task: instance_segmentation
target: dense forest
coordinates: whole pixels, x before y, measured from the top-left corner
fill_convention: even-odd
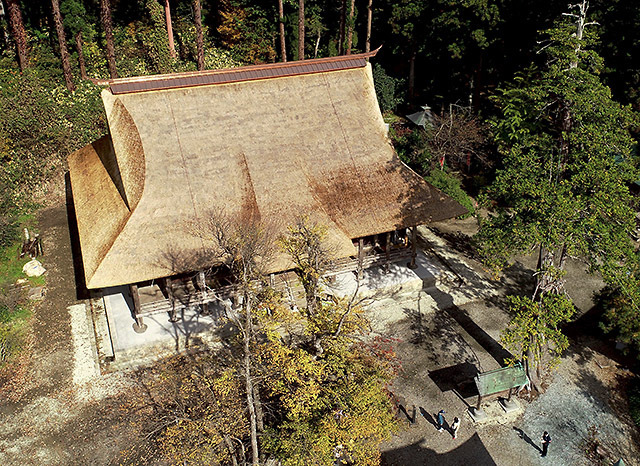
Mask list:
[[[635,0],[584,0],[572,5],[552,0],[525,2],[513,0],[269,0],[0,0],[0,244],[4,249],[17,239],[22,217],[42,203],[50,180],[63,178],[66,155],[107,133],[99,83],[110,78],[211,69],[359,53],[381,48],[373,61],[373,74],[381,110],[390,127],[389,136],[401,159],[427,180],[459,201],[478,219],[479,229],[472,248],[497,276],[517,253],[537,255],[533,293],[509,297],[513,319],[501,340],[525,366],[535,387],[543,368],[569,346],[561,326],[575,317],[576,309],[565,291],[567,258],[581,260],[591,272],[599,273],[606,285],[597,300],[603,312],[601,327],[636,351],[640,349],[640,264],[637,251],[638,169],[636,138],[640,127],[640,8]],[[380,423],[357,435],[378,441],[394,429],[379,380],[390,381],[396,371],[385,350],[355,347],[360,328],[355,316],[344,336],[330,338],[344,302],[310,312],[304,339],[329,339],[336,372],[358,369],[358,383],[371,389],[358,395],[355,384],[331,380],[338,390],[357,400],[362,426],[373,417]],[[345,434],[328,401],[319,396],[301,413],[285,402],[291,394],[276,384],[263,394],[280,407],[280,424],[267,425],[263,448],[296,464],[308,464],[303,439],[325,439],[314,411],[322,410],[325,422]],[[274,333],[269,341],[254,357],[298,367],[315,384],[327,383],[320,355],[285,346]],[[220,422],[231,426],[235,421],[237,380],[216,372]],[[164,436],[165,448],[182,462],[179,446],[201,428],[177,428]],[[298,225],[284,245],[295,250],[307,237],[320,238],[323,231]],[[359,452],[363,464],[376,464],[376,442],[367,441]],[[244,420],[237,429],[246,445],[250,429]],[[211,416],[210,399],[196,407]],[[412,124],[408,114],[423,116],[423,125]],[[321,454],[331,459],[332,447],[327,446]],[[371,403],[381,408],[374,413],[366,411]],[[270,312],[258,326],[267,328]],[[193,378],[193,393],[201,389]]]

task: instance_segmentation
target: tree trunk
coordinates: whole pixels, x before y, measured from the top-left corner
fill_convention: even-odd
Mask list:
[[[203,71],[205,67],[204,60],[204,52],[203,37],[202,22],[201,7],[200,0],[193,0],[194,16],[196,31],[197,58],[197,67],[199,71]]]
[[[339,28],[338,51],[338,55],[343,55],[344,51],[345,34],[346,26],[346,0],[342,0],[341,2],[340,19]]]
[[[317,36],[314,53],[314,58],[317,58],[318,51],[321,38],[321,32],[319,28],[318,31]]]
[[[232,466],[238,466],[238,463],[236,457],[236,452],[232,442],[231,441],[230,437],[228,435],[224,435],[223,438],[228,451],[232,461]]]
[[[176,57],[176,53],[173,34],[172,27],[171,15],[170,10],[170,0],[165,0],[165,15],[168,40],[169,49],[171,57],[175,59]]]
[[[525,369],[531,385],[532,389],[539,390],[539,371],[538,367],[539,365],[535,360],[535,355],[530,346],[527,352],[527,361],[526,359]],[[531,346],[533,346],[535,337],[531,336],[530,341]]]
[[[304,4],[304,0],[299,0],[299,7],[298,30],[298,60],[304,60],[305,42],[305,21]]]
[[[107,61],[110,75],[112,79],[118,78],[115,57],[115,51],[113,35],[111,8],[110,0],[101,0],[101,20],[105,36],[107,57]]]
[[[474,113],[478,113],[480,106],[480,96],[482,92],[483,88],[483,55],[481,50],[480,54],[474,74],[475,78],[473,81],[474,86],[472,90],[472,101],[470,105],[473,109]]]
[[[408,90],[409,100],[413,99],[415,92],[415,63],[417,52],[416,54],[415,50],[411,52],[409,67]]]
[[[59,0],[51,0],[54,21],[59,44],[64,78],[67,89],[72,93],[75,89],[73,81],[69,57],[64,30],[62,22],[62,19],[59,7]]]
[[[245,326],[243,334],[244,342],[244,356],[245,386],[247,402],[250,418],[250,431],[252,451],[252,462],[254,466],[259,466],[259,451],[257,439],[257,419],[255,405],[253,384],[251,374],[251,360],[250,345],[252,321],[251,320],[251,306],[248,293],[244,292],[244,305],[246,314],[245,319]]]
[[[588,2],[584,0],[580,3],[573,6],[578,7],[579,11],[576,21],[576,37],[578,40],[575,50],[575,54],[576,58],[579,55],[581,47],[581,42],[583,38],[584,29],[586,24],[586,16],[588,8]],[[570,62],[570,68],[576,68],[578,65],[577,59]]]
[[[254,401],[256,413],[256,420],[257,432],[261,433],[264,432],[264,412],[263,412],[261,400],[258,385],[254,383],[253,388]]]
[[[368,9],[367,16],[367,30],[366,35],[365,52],[370,52],[371,40],[372,17],[372,0],[368,0],[368,4],[367,9]]]
[[[77,31],[75,38],[76,47],[78,55],[78,61],[82,80],[83,79],[87,79],[87,77],[84,56],[83,57],[82,35],[82,31]]]
[[[347,39],[347,43],[346,54],[349,55],[351,54],[352,43],[353,39],[354,22],[355,4],[355,0],[351,0],[349,16],[349,21]]]
[[[278,0],[279,29],[279,33],[281,54],[281,62],[287,62],[286,54],[285,31],[284,23],[284,19],[283,0]]]
[[[8,15],[8,20],[11,34],[16,45],[18,62],[21,71],[24,71],[28,66],[28,61],[27,38],[19,3],[19,0],[5,0],[7,5]]]

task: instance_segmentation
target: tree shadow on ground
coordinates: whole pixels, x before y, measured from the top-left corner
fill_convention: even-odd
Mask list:
[[[476,432],[472,437],[451,451],[444,453],[439,453],[432,449],[428,448],[422,446],[423,441],[416,442],[410,445],[382,452],[382,458],[381,465],[387,466],[426,465],[453,466],[475,464],[485,466],[495,466],[496,464]]]
[[[412,333],[408,343],[430,349],[427,353],[430,361],[437,365],[442,364],[441,355],[446,356],[446,359],[463,360],[469,356],[465,350],[466,345],[463,338],[456,330],[447,316],[439,313],[432,315],[426,320],[420,309],[403,308],[403,312],[408,318]]]
[[[425,251],[436,258],[444,268],[457,277],[457,282],[454,286],[455,293],[463,296],[468,299],[475,299],[482,298],[489,305],[504,309],[508,309],[508,301],[505,296],[514,295],[519,296],[532,294],[535,287],[534,271],[519,261],[516,261],[505,268],[499,279],[481,264],[478,256],[467,248],[450,247],[458,251],[468,260],[469,264],[457,257],[447,254],[449,241],[442,245],[421,235],[420,242]],[[465,236],[470,243],[471,237],[457,232],[445,234],[445,239],[451,236]],[[433,227],[428,229],[438,236]]]
[[[473,242],[473,237],[459,231],[451,232],[446,232],[435,226],[430,226],[429,230],[439,237],[443,239],[450,248],[473,260],[480,262],[481,258]]]
[[[503,276],[498,284],[501,292],[491,296],[486,299],[486,303],[506,311],[509,309],[509,296],[532,296],[535,289],[535,284],[534,271],[518,261],[504,269]]]
[[[478,368],[469,362],[465,362],[433,371],[429,371],[429,376],[442,392],[451,391],[455,391],[462,399],[479,395],[473,380],[478,373]]]
[[[563,331],[569,338],[573,342],[577,345],[587,347],[596,352],[612,360],[621,365],[633,369],[636,373],[640,373],[640,361],[631,354],[626,354],[622,351],[616,348],[616,344],[614,338],[614,334],[606,334],[599,324],[604,321],[604,312],[601,306],[596,305],[580,316],[580,317],[564,326]]]
[[[452,318],[472,337],[503,367],[505,359],[509,359],[514,358],[512,354],[504,348],[483,329],[477,324],[473,320],[466,311],[457,307],[453,302],[452,296],[436,288],[431,288],[429,293],[438,306],[439,310],[446,312]]]

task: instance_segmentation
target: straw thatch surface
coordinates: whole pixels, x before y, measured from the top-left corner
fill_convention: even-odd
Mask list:
[[[229,214],[255,215],[265,219],[277,219],[282,228],[303,213],[328,226],[331,238],[342,257],[356,253],[350,239],[449,218],[465,212],[462,207],[423,180],[400,162],[388,141],[376,99],[369,65],[347,70],[243,82],[118,95],[102,91],[119,171],[108,168],[111,158],[100,156],[100,147],[110,149],[108,142],[101,140],[70,157],[71,179],[88,288],[96,288],[141,281],[174,274],[187,266],[168,259],[202,249],[202,241],[185,232],[186,225],[222,207]]]

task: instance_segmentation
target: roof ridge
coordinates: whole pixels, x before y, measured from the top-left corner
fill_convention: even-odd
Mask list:
[[[196,86],[229,83],[298,75],[341,70],[362,67],[366,65],[367,59],[377,54],[380,47],[374,51],[358,54],[303,60],[244,66],[232,68],[136,77],[118,78],[108,81],[112,94],[119,94],[190,87]]]

